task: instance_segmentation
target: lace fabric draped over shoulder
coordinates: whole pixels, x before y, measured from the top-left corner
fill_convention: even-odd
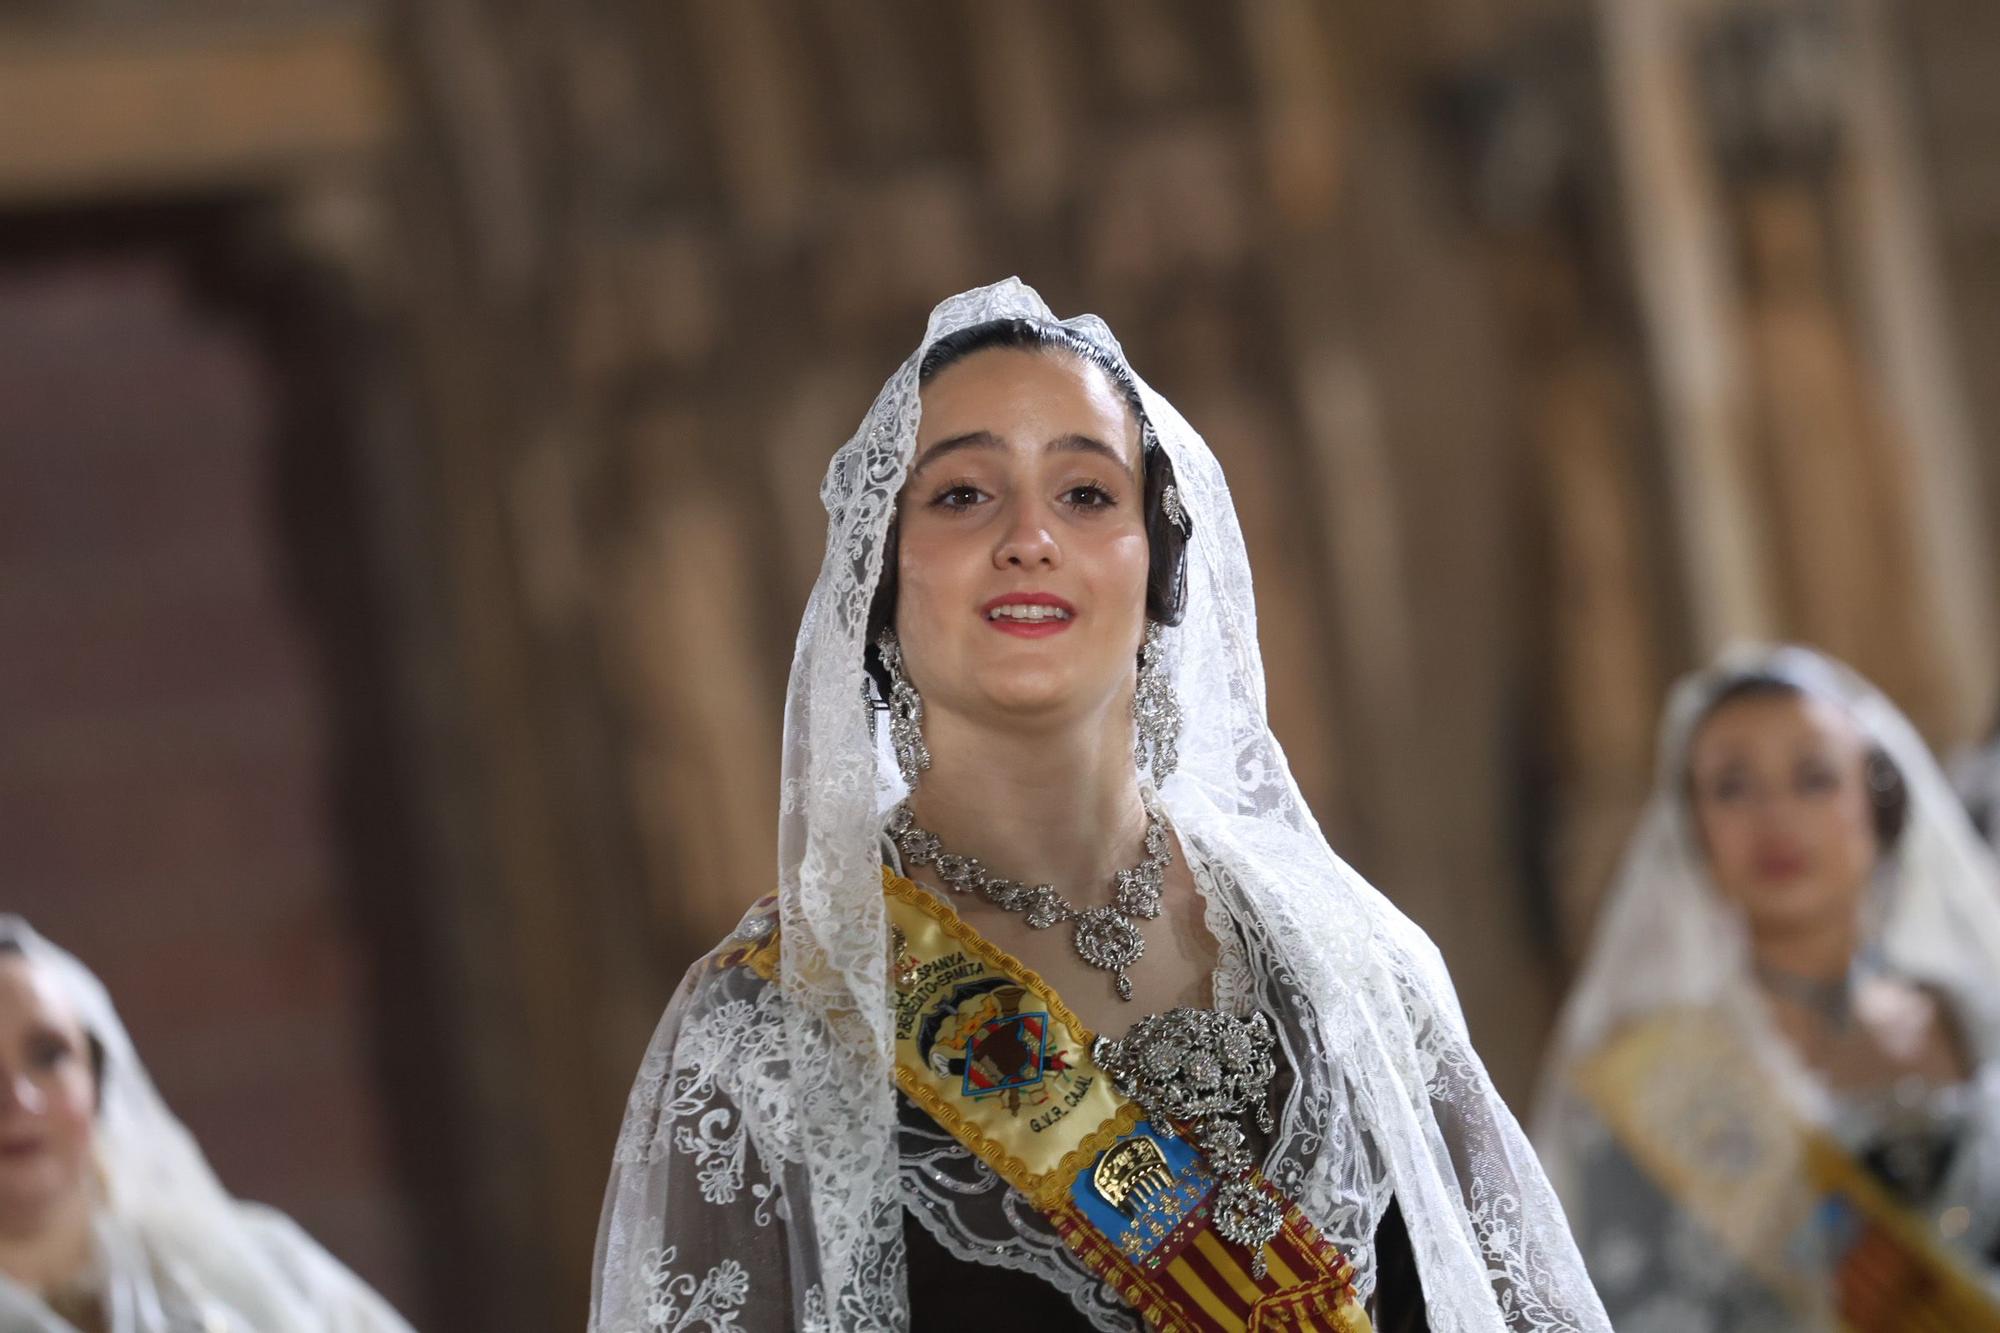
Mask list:
[[[826,554],[799,633],[788,692],[776,903],[745,922],[783,938],[769,976],[698,964],[670,1005],[634,1088],[604,1211],[591,1326],[600,1333],[702,1328],[900,1330],[909,1326],[885,910],[879,873],[882,824],[904,785],[864,702],[863,637],[897,495],[916,448],[919,363],[938,336],[1003,318],[1056,325],[1125,361],[1111,330],[1091,315],[1059,322],[1032,290],[1013,279],[950,298],[933,311],[923,342],[889,379],[856,434],[836,453],[821,492],[829,518]],[[1245,945],[1252,1003],[1280,1015],[1285,1060],[1316,1075],[1294,1081],[1266,1165],[1314,1224],[1350,1250],[1362,1289],[1372,1281],[1366,1245],[1393,1197],[1407,1226],[1433,1328],[1454,1333],[1605,1329],[1604,1318],[1539,1165],[1471,1047],[1447,975],[1431,943],[1334,854],[1303,801],[1268,723],[1248,559],[1227,486],[1208,447],[1174,408],[1139,380],[1147,421],[1170,460],[1191,528],[1185,621],[1165,637],[1164,669],[1185,715],[1178,771],[1159,788],[1161,807],[1184,841],[1200,847],[1228,924]]]
[[[809,1254],[792,1242],[784,1212],[786,1175],[800,1172],[799,1143],[782,1136],[790,1118],[775,1108],[786,1098],[793,1063],[783,993],[773,974],[779,945],[774,903],[754,907],[734,935],[690,970],[667,1010],[638,1074],[614,1154],[611,1199],[599,1240],[597,1270],[622,1275],[618,1288],[597,1291],[592,1328],[623,1331],[696,1329],[819,1330],[831,1328]]]

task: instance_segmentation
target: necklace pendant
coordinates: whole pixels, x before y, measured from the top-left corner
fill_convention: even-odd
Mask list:
[[[1132,997],[1132,986],[1128,973],[1122,969],[1115,974],[1115,987],[1120,999],[1129,1002]]]
[[[1120,976],[1144,954],[1144,941],[1137,925],[1113,908],[1100,906],[1080,914],[1076,919],[1073,946],[1080,958],[1093,966]],[[1120,988],[1121,999],[1130,1000],[1130,985],[1127,979]]]

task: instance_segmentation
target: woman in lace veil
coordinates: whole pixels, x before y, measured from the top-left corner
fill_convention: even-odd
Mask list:
[[[103,986],[82,964],[13,917],[0,917],[0,1202],[0,1327],[12,1333],[409,1333],[408,1326],[387,1304],[282,1215],[229,1197],[191,1138],[156,1093]]]
[[[1605,906],[1588,961],[1563,1016],[1545,1082],[1535,1135],[1605,1300],[1620,1330],[2000,1328],[1993,1297],[2000,1230],[2000,879],[1923,742],[1890,702],[1845,668],[1803,648],[1740,647],[1676,687],[1663,726],[1656,792]]]
[[[678,1329],[1135,1328],[1424,1328],[1482,1333],[1607,1327],[1538,1162],[1475,1055],[1441,960],[1426,938],[1331,852],[1269,731],[1245,545],[1218,464],[1192,427],[1132,372],[1110,330],[1092,316],[1058,321],[1032,290],[1012,280],[947,299],[826,473],[827,553],[799,635],[789,685],[777,891],[681,983],[642,1063],[616,1149],[599,1240],[591,1327],[599,1333]]]

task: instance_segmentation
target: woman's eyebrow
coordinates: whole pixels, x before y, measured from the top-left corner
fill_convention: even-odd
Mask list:
[[[1051,440],[1046,447],[1047,452],[1082,452],[1098,454],[1108,458],[1129,475],[1130,465],[1122,454],[1112,447],[1094,437],[1077,433],[1070,433]]]
[[[935,444],[925,451],[912,470],[912,477],[922,471],[933,461],[942,455],[967,449],[992,449],[1002,447],[1002,442],[989,431],[979,430],[950,437]]]
[[[1004,447],[1003,442],[990,431],[978,430],[946,438],[927,448],[912,471],[912,477],[922,471],[933,461],[943,455],[968,449],[996,449]],[[1098,454],[1108,459],[1129,474],[1131,465],[1115,448],[1096,438],[1082,433],[1071,432],[1050,440],[1045,446],[1045,452],[1078,452]]]
[[[33,1041],[44,1040],[58,1042],[66,1047],[75,1045],[69,1033],[51,1021],[39,1019],[30,1022],[26,1032],[27,1039]]]

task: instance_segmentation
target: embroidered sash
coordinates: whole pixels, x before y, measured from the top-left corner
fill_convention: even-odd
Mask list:
[[[1266,1248],[1267,1277],[1252,1276],[1248,1251],[1217,1236],[1209,1212],[1217,1183],[1200,1152],[1178,1126],[1150,1122],[1089,1058],[1093,1036],[1038,975],[982,938],[940,900],[884,869],[895,956],[889,962],[896,998],[897,1081],[902,1091],[1041,1211],[1086,1268],[1113,1287],[1158,1333],[1370,1333],[1370,1321],[1354,1295],[1352,1266],[1292,1204],[1287,1206],[1281,1231]]]
[[[1954,1258],[1931,1240],[1925,1221],[1895,1199],[1831,1137],[1791,1115],[1752,1054],[1720,1016],[1689,1011],[1643,1023],[1620,1036],[1578,1070],[1578,1084],[1638,1166],[1678,1204],[1696,1216],[1732,1257],[1800,1310],[1829,1301],[1851,1333],[2000,1333],[2000,1311]],[[1828,1255],[1831,1273],[1799,1264],[1800,1253]]]

